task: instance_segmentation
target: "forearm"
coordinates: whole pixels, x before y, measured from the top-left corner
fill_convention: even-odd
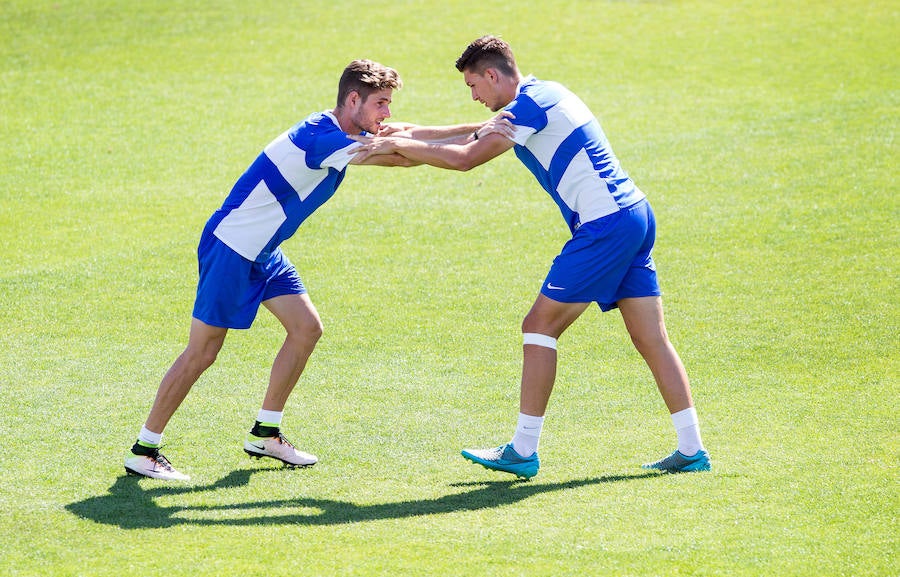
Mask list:
[[[415,140],[431,142],[453,142],[458,144],[462,144],[473,139],[473,134],[478,128],[482,127],[484,123],[471,123],[467,124],[438,126],[414,126],[402,132],[404,133],[398,135],[406,136]]]
[[[440,168],[463,171],[476,167],[501,154],[514,146],[515,142],[511,139],[513,130],[512,126],[505,116],[499,116],[486,123],[445,127],[428,127],[432,132],[418,131],[417,137],[442,135],[448,138],[441,141],[429,141],[406,134],[395,133],[385,137],[354,136],[350,137],[364,144],[357,150],[357,157],[351,162],[360,163],[367,162],[374,157],[398,154],[416,164],[428,164]]]
[[[350,164],[360,165],[395,167],[407,167],[418,166],[422,163],[409,158],[398,153],[387,154],[366,156],[360,156],[351,160]]]
[[[466,171],[476,166],[482,162],[474,162],[472,154],[466,145],[443,142],[428,142],[417,139],[404,139],[397,147],[396,154],[401,155],[416,164],[426,164],[441,168],[462,171]]]

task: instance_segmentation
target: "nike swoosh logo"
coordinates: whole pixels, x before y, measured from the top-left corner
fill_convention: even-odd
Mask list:
[[[547,289],[550,290],[565,290],[565,288],[563,287],[554,286],[552,283],[548,283],[547,285]]]

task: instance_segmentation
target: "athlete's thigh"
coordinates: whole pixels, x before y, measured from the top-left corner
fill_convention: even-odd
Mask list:
[[[192,318],[191,326],[189,336],[188,348],[197,351],[201,351],[208,354],[217,354],[223,344],[229,328],[214,326],[206,323],[196,318]]]
[[[285,294],[265,300],[262,304],[275,316],[288,332],[297,331],[321,331],[321,319],[307,292],[302,294]]]
[[[617,304],[627,329],[630,335],[643,341],[649,341],[667,338],[661,296],[648,296],[646,297],[626,298],[619,300]]]

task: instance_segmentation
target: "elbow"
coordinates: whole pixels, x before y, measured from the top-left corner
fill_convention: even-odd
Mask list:
[[[461,156],[451,161],[449,168],[458,171],[462,172],[466,172],[476,167],[479,163],[475,162],[470,158],[466,156]]]

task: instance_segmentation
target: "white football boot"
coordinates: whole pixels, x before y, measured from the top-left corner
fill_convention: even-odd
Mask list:
[[[165,480],[187,481],[190,477],[180,472],[173,467],[166,457],[159,453],[159,449],[149,449],[149,454],[145,455],[138,455],[131,453],[126,457],[124,465],[127,473],[129,474],[142,476]]]
[[[316,456],[298,450],[280,432],[277,436],[264,438],[248,435],[244,442],[244,451],[252,457],[257,458],[268,457],[276,459],[292,467],[307,467],[316,464],[318,460]]]

